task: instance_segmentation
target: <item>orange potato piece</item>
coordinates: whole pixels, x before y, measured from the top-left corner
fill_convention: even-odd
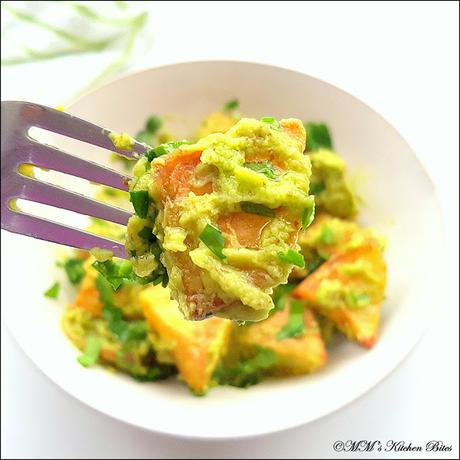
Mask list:
[[[156,348],[160,359],[162,352],[161,347],[166,345],[166,350],[171,356],[182,378],[195,393],[202,394],[208,390],[213,373],[227,349],[233,325],[231,321],[218,318],[211,318],[205,321],[193,322],[185,320],[178,310],[176,302],[169,297],[169,290],[158,286],[147,288],[140,296],[140,303],[154,337],[157,337],[158,341]]]
[[[298,285],[292,294],[306,301],[307,305],[331,319],[341,331],[345,333],[349,339],[355,340],[363,346],[369,348],[375,343],[377,336],[381,304],[383,300],[386,281],[386,268],[381,249],[376,241],[370,239],[363,246],[340,253],[332,257]],[[369,298],[367,306],[350,306],[347,302],[347,292],[353,294],[354,290],[358,292],[365,291]],[[331,282],[345,289],[344,294],[336,293],[331,306],[331,299],[320,295],[322,287]],[[346,267],[359,266],[360,262],[365,264],[363,270],[351,271]]]
[[[237,329],[237,341],[243,355],[248,354],[256,347],[262,347],[271,349],[278,355],[278,363],[269,371],[273,375],[281,376],[294,375],[299,375],[312,372],[325,364],[327,360],[327,351],[321,335],[319,327],[314,315],[309,309],[305,309],[304,316],[304,333],[296,337],[279,340],[276,336],[287,322],[289,315],[289,309],[287,305],[283,310],[273,313],[268,319]]]

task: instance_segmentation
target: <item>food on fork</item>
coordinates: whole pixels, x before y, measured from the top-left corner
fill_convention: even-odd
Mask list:
[[[185,142],[172,142],[153,149],[137,162],[130,186],[131,200],[137,213],[129,220],[126,247],[132,258],[135,273],[139,276],[151,276],[162,263],[166,268],[172,295],[186,319],[197,320],[213,315],[229,319],[258,321],[266,318],[273,307],[272,294],[274,287],[286,283],[293,266],[304,266],[297,241],[300,228],[309,226],[314,214],[313,197],[309,195],[310,160],[305,154],[305,130],[301,121],[294,119],[278,120],[268,117],[260,120],[242,118],[225,133],[211,134],[193,144]]]

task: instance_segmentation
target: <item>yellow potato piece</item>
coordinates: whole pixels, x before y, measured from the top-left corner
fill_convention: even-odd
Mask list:
[[[170,299],[170,290],[159,286],[153,286],[146,289],[140,294],[139,301],[152,333],[152,338],[159,360],[163,358],[167,362],[173,361],[178,369],[180,375],[194,393],[203,394],[208,390],[213,373],[227,349],[233,327],[233,323],[229,320],[217,318],[211,318],[204,321],[186,321],[178,310],[176,301]]]

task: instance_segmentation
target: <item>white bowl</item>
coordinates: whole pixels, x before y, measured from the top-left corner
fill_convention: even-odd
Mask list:
[[[108,415],[137,426],[163,433],[198,438],[235,438],[269,433],[301,425],[332,412],[360,396],[382,379],[401,362],[420,337],[436,307],[437,269],[440,265],[442,230],[440,212],[433,185],[409,146],[393,127],[362,102],[334,86],[304,74],[276,67],[251,63],[217,61],[184,63],[151,69],[116,80],[84,97],[66,110],[111,129],[136,133],[150,114],[168,114],[167,123],[173,132],[186,137],[206,114],[220,108],[224,102],[235,97],[241,101],[240,111],[248,116],[298,117],[303,120],[325,121],[331,129],[336,149],[345,159],[352,175],[366,176],[359,182],[359,192],[365,200],[359,220],[385,233],[388,243],[386,254],[389,276],[387,296],[383,309],[379,340],[371,350],[367,351],[354,344],[344,342],[331,351],[329,363],[316,374],[296,378],[268,381],[246,390],[224,387],[214,389],[204,398],[193,397],[182,384],[173,381],[141,384],[125,376],[111,373],[99,368],[84,369],[76,361],[77,352],[64,336],[59,325],[64,301],[58,303],[45,299],[42,294],[57,276],[54,264],[57,246],[2,232],[2,303],[7,325],[25,352],[48,377],[77,399]],[[92,150],[78,145],[73,151],[88,156]]]

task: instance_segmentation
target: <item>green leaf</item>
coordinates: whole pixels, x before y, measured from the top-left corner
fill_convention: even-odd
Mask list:
[[[58,296],[60,288],[60,284],[59,282],[55,282],[44,294],[44,296],[52,299],[56,299]]]
[[[147,216],[150,200],[148,191],[144,190],[134,191],[130,192],[130,201],[132,202],[135,212],[138,216],[142,218],[146,218]]]
[[[199,238],[210,250],[214,254],[221,259],[225,259],[225,255],[223,254],[224,244],[224,238],[221,232],[216,228],[209,224],[208,223],[199,236]]]
[[[225,112],[229,112],[238,109],[238,108],[240,104],[238,99],[234,99],[230,100],[224,105],[223,109]]]
[[[279,129],[280,127],[280,125],[278,121],[273,117],[264,117],[260,119],[260,121],[269,125],[274,128]]]
[[[267,207],[261,204],[254,203],[250,202],[243,202],[242,201],[241,206],[242,211],[253,214],[256,214],[268,217],[274,217],[275,215],[275,210]]]
[[[152,115],[147,119],[146,126],[146,131],[153,135],[161,128],[163,123],[160,117],[156,116],[157,115]]]
[[[315,151],[324,148],[331,150],[333,149],[333,146],[330,134],[327,125],[323,123],[310,123],[312,122],[304,124],[306,131],[307,135],[306,150],[311,151]]]
[[[278,340],[283,340],[287,338],[295,337],[301,334],[304,330],[304,305],[302,301],[296,300],[291,300],[290,305],[289,318],[287,324],[281,329],[277,335]]]
[[[213,378],[221,385],[229,385],[237,387],[244,388],[257,384],[278,361],[278,356],[273,350],[266,348],[258,347],[254,356],[248,359],[241,360],[233,368],[226,368],[222,367],[216,370]]]
[[[78,362],[85,367],[89,367],[97,363],[100,353],[102,345],[100,341],[97,337],[91,335],[87,337],[84,353],[77,358]]]
[[[103,317],[108,322],[108,326],[112,333],[120,339],[126,335],[126,331],[129,327],[129,323],[123,319],[123,313],[121,309],[113,305],[105,305],[102,310]]]
[[[260,162],[249,162],[244,164],[244,167],[248,168],[258,173],[264,174],[268,179],[275,180],[277,179],[277,172],[273,164],[269,161],[262,161]]]
[[[185,141],[176,141],[162,144],[152,149],[145,153],[147,157],[150,163],[153,159],[163,155],[168,154],[178,149],[181,145],[190,144],[190,142],[183,140]]]
[[[97,290],[99,294],[99,298],[100,302],[104,305],[114,305],[114,290],[112,286],[108,281],[103,275],[99,274],[95,281],[95,285]]]
[[[309,192],[314,195],[316,195],[320,193],[326,189],[326,185],[324,181],[317,181],[319,182],[314,182],[310,183],[310,188]]]
[[[283,262],[297,266],[301,268],[305,267],[305,262],[302,254],[290,248],[285,252],[279,252],[278,254],[278,258]]]
[[[308,228],[313,221],[315,216],[315,202],[312,196],[311,199],[311,205],[305,208],[302,215],[302,228],[304,229]]]
[[[322,229],[322,233],[321,231],[320,238],[321,242],[327,245],[334,243],[335,238],[333,232],[331,228],[327,226],[323,226]]]
[[[80,258],[70,258],[65,261],[63,266],[69,280],[72,284],[77,285],[81,282],[86,273],[83,267],[84,260]]]
[[[286,299],[291,293],[295,289],[295,285],[291,283],[280,285],[275,288],[272,296],[274,304],[274,308],[272,312],[283,310],[285,306]]]

